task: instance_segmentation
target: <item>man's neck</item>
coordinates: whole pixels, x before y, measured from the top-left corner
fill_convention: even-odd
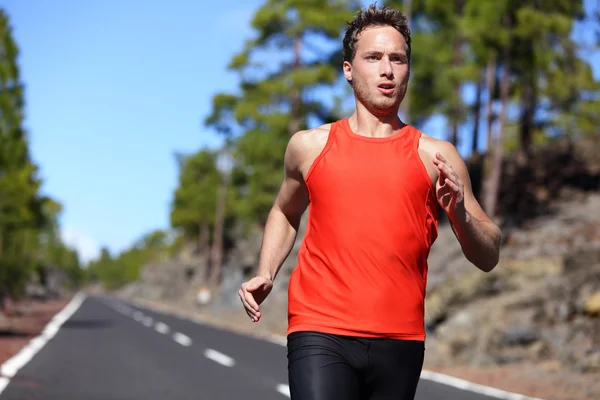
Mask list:
[[[354,113],[349,119],[350,128],[357,134],[369,137],[386,137],[391,136],[398,130],[405,126],[406,124],[402,122],[398,116],[397,111],[384,115],[375,115],[359,105],[358,105]]]

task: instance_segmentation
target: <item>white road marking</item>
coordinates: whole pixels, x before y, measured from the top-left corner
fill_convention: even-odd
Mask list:
[[[490,387],[470,382],[462,379],[426,370],[421,372],[421,378],[433,381],[464,390],[479,393],[487,396],[509,400],[542,400],[540,399],[526,396],[521,394],[513,393]]]
[[[147,316],[145,317],[143,317],[142,321],[141,321],[143,325],[147,327],[151,327],[153,323],[153,319],[151,317]]]
[[[157,322],[155,326],[155,330],[160,333],[165,334],[169,332],[170,328],[165,324],[161,322]]]
[[[231,367],[236,364],[234,359],[228,356],[213,349],[206,349],[204,353],[205,357],[206,357],[220,364],[229,367]]]
[[[276,388],[277,391],[283,395],[291,398],[289,386],[284,384],[278,384]]]
[[[33,339],[15,355],[0,366],[0,394],[5,388],[9,382],[24,365],[32,359],[35,355],[47,342],[53,338],[58,331],[61,325],[71,317],[80,306],[86,297],[81,294],[76,294],[68,305],[63,308],[60,312],[56,314],[46,326],[42,333]]]
[[[173,335],[173,340],[180,344],[184,346],[190,346],[192,342],[191,338],[181,333],[177,332]]]
[[[287,338],[283,336],[277,335],[273,335],[265,337],[266,340],[272,343],[274,343],[283,346],[287,346]]]
[[[142,321],[142,320],[144,317],[143,313],[139,312],[141,311],[137,311],[133,313],[133,316],[134,320],[138,321],[138,322]]]
[[[3,391],[10,381],[9,378],[1,377],[0,378],[0,394]]]
[[[129,315],[130,314],[132,310],[128,307],[123,305],[118,305],[116,309],[120,312],[125,315]]]

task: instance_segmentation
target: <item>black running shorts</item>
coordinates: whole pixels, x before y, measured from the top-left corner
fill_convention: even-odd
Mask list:
[[[413,400],[423,364],[425,347],[424,341],[359,338],[312,332],[294,332],[288,335],[287,347],[288,351],[288,369],[291,400]]]

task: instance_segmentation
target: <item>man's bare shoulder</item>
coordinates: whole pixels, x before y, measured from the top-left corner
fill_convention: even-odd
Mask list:
[[[286,157],[287,163],[290,168],[296,168],[304,172],[307,168],[326,145],[331,127],[331,124],[326,124],[313,128],[296,132],[289,140],[286,152]]]
[[[302,151],[304,150],[308,150],[320,147],[324,147],[327,141],[332,124],[326,124],[313,128],[296,132],[290,139],[290,146],[294,146],[294,149]]]
[[[440,152],[442,155],[450,153],[451,155],[458,154],[457,150],[453,144],[445,140],[435,138],[422,132],[419,147],[433,157],[434,157],[436,152]]]
[[[290,138],[287,151],[290,156],[300,157],[303,158],[303,156],[311,153],[315,151],[320,151],[324,148],[329,136],[329,133],[331,128],[331,124],[326,124],[314,128],[298,131]]]

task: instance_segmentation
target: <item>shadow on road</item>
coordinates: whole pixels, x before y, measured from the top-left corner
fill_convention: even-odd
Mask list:
[[[7,337],[24,337],[31,336],[31,333],[17,329],[12,329],[8,328],[10,329],[4,329],[0,330],[0,338]]]
[[[61,329],[105,329],[110,327],[115,324],[113,320],[107,319],[81,319],[77,320],[69,320],[64,323],[61,327]]]

